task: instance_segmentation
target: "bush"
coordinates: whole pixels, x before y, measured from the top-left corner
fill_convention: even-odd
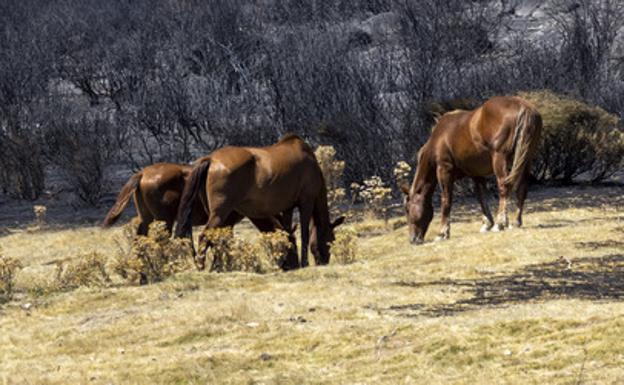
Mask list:
[[[354,197],[354,201],[358,199],[362,200],[365,206],[367,212],[375,217],[387,219],[386,216],[389,206],[389,201],[391,197],[391,188],[387,187],[379,176],[372,176],[372,177],[363,181],[362,185],[355,183],[351,183],[352,194]]]
[[[342,228],[336,232],[336,238],[331,244],[331,248],[332,262],[339,264],[350,264],[356,261],[358,253],[357,242],[357,233],[351,229],[342,229]]]
[[[0,303],[7,302],[12,298],[14,285],[14,279],[16,274],[22,267],[21,263],[17,260],[12,258],[6,257],[2,255],[2,251],[0,248]]]
[[[220,272],[233,271],[245,271],[259,273],[265,273],[279,270],[292,246],[287,233],[280,230],[270,233],[262,233],[258,242],[252,243],[235,237],[231,228],[208,229],[203,233],[203,237],[206,242],[199,246],[199,255],[206,254],[208,260],[212,259],[212,270]],[[210,243],[210,248],[206,247]]]
[[[611,176],[622,167],[624,154],[624,132],[620,126],[620,119],[599,107],[593,107],[579,101],[547,91],[525,92],[520,95],[534,104],[542,116],[544,125],[540,148],[533,162],[533,173],[538,180],[559,180],[565,183],[571,183],[574,178],[585,173],[594,181],[601,181]]]
[[[395,179],[396,185],[400,187],[404,184],[409,184],[410,182],[409,178],[411,171],[411,166],[407,162],[403,161],[398,161],[393,171]]]
[[[131,240],[131,247],[128,253],[122,246],[122,250],[116,257],[113,266],[114,271],[124,279],[131,283],[151,283],[160,281],[171,275],[181,271],[189,270],[192,266],[191,249],[190,240],[186,239],[172,238],[166,228],[166,223],[158,221],[151,224],[147,236],[134,236],[135,232],[132,225],[128,225],[124,230],[126,239]]]
[[[342,178],[345,166],[345,162],[336,159],[336,149],[332,146],[319,146],[314,152],[326,182],[328,202],[330,208],[335,207],[335,205],[344,199],[345,195],[345,189],[341,187],[342,183]]]
[[[74,259],[57,262],[56,269],[55,283],[54,286],[58,289],[63,290],[74,289],[80,287],[103,287],[109,285],[111,281],[106,269],[107,257],[97,252],[93,252]]]

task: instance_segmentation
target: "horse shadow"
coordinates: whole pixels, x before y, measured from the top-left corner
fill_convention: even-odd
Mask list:
[[[435,317],[450,316],[487,307],[497,308],[520,303],[542,300],[561,299],[614,300],[618,301],[624,299],[624,254],[614,254],[601,257],[590,257],[571,259],[560,257],[557,261],[526,266],[508,275],[498,275],[486,278],[458,280],[442,280],[426,282],[396,282],[395,284],[404,287],[422,288],[434,286],[447,286],[464,288],[472,296],[449,304],[414,304],[390,306],[385,310],[409,317]]]

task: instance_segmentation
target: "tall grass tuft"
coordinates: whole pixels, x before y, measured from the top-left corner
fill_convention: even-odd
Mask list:
[[[0,303],[10,301],[13,295],[14,283],[14,278],[17,273],[22,267],[21,263],[18,260],[2,255],[2,251],[0,248]]]
[[[203,234],[204,241],[199,248],[200,255],[206,255],[207,260],[212,260],[212,270],[220,272],[233,271],[244,271],[258,273],[266,273],[278,271],[293,246],[286,232],[280,230],[269,233],[262,233],[257,241],[252,243],[246,240],[235,237],[231,228],[207,229]]]
[[[113,261],[113,270],[124,279],[131,283],[151,283],[160,281],[173,274],[192,268],[191,249],[190,239],[182,239],[172,238],[164,222],[154,222],[149,226],[148,236],[135,236],[133,225],[128,225],[124,230],[125,242],[131,244],[129,252],[120,242],[120,251]]]
[[[106,268],[108,258],[104,255],[97,252],[92,252],[73,259],[60,261],[56,265],[56,271],[54,285],[57,290],[68,290],[80,287],[104,287],[110,284],[111,280]]]

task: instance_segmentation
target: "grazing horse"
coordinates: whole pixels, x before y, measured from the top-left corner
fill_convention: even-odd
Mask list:
[[[203,194],[210,212],[206,228],[229,227],[228,218],[232,215],[245,216],[253,218],[270,218],[284,213],[284,223],[290,224],[292,220],[292,210],[297,207],[300,213],[301,245],[301,266],[305,267],[309,264],[307,255],[310,238],[311,219],[316,233],[315,260],[317,264],[327,264],[330,258],[329,243],[334,240],[333,225],[330,221],[327,200],[327,190],[321,169],[310,146],[298,136],[289,133],[275,144],[267,147],[224,147],[196,161],[183,193],[178,213],[175,235],[179,237],[191,235],[193,204],[199,194]],[[197,258],[198,266],[203,269],[205,262],[205,254]]]
[[[120,192],[115,203],[108,212],[103,223],[103,227],[110,227],[118,220],[132,195],[140,220],[136,235],[147,235],[149,226],[154,221],[165,221],[168,232],[172,230],[185,184],[194,166],[181,164],[163,163],[158,163],[148,166],[131,176]],[[286,223],[281,215],[270,218],[250,218],[251,222],[261,231],[268,232],[280,229],[287,231],[291,240],[293,231],[291,224],[291,220]],[[207,210],[199,196],[192,203],[192,215],[191,222],[193,226],[205,225],[208,220]],[[298,264],[297,259],[296,244],[293,240],[293,250],[287,257],[282,268],[287,269],[295,268]],[[233,226],[241,221],[244,217],[233,212],[227,220],[228,225]]]
[[[480,107],[470,111],[457,110],[444,114],[436,124],[429,139],[419,151],[417,169],[411,186],[404,185],[401,189],[406,196],[405,207],[411,243],[422,243],[426,232],[433,217],[432,197],[437,183],[441,187],[441,229],[435,240],[450,238],[450,214],[454,181],[465,176],[473,178],[485,221],[482,231],[487,231],[496,226],[493,230],[502,230],[508,226],[507,201],[512,191],[516,191],[518,212],[516,218],[516,226],[521,226],[524,203],[527,194],[530,163],[538,144],[542,128],[542,119],[536,108],[522,98],[501,96],[489,99]],[[485,189],[485,177],[492,175],[496,177],[500,198],[497,219],[495,224],[484,197]]]
[[[110,227],[118,220],[129,201],[132,195],[140,221],[137,232],[138,235],[147,235],[150,223],[156,220],[165,222],[169,232],[171,232],[176,217],[180,199],[186,181],[193,167],[189,165],[166,163],[157,163],[147,167],[131,176],[119,193],[116,201],[107,214],[103,223],[103,227]],[[192,222],[195,225],[205,224],[208,217],[199,199],[193,202],[194,208]]]

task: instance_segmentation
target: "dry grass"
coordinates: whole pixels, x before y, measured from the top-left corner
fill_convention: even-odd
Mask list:
[[[64,255],[79,255],[67,232],[23,233],[0,237],[6,255],[21,260],[25,267],[16,277],[18,296],[0,309],[0,383],[63,384],[69,383],[244,384],[468,384],[483,383],[614,384],[623,382],[624,334],[624,198],[621,188],[558,189],[531,194],[525,229],[499,233],[480,234],[476,203],[454,209],[451,241],[409,246],[405,227],[384,226],[378,235],[359,238],[357,263],[266,274],[187,272],[177,274],[162,283],[140,287],[83,288],[74,291],[30,298],[24,276],[46,272],[45,263]],[[86,228],[69,231],[80,245],[105,253],[116,248],[112,239],[122,231],[118,228],[107,231]],[[236,234],[250,239],[254,233],[245,227]],[[34,244],[27,239],[48,245],[48,256]]]

